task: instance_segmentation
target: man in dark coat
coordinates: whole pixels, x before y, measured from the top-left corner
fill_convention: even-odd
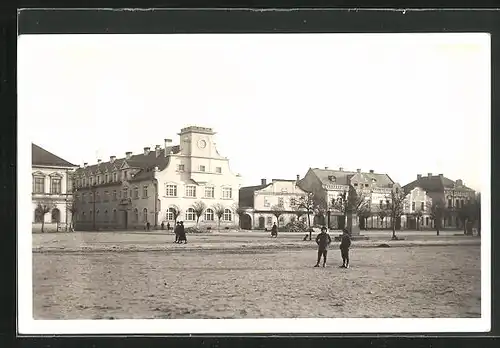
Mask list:
[[[331,238],[327,232],[327,229],[324,225],[321,229],[321,233],[317,235],[316,240],[317,245],[318,243],[318,253],[317,262],[315,266],[313,267],[319,267],[321,257],[323,257],[323,267],[325,267],[326,263],[327,255],[327,251],[328,247],[331,242]]]
[[[341,255],[343,262],[342,266],[339,267],[344,268],[349,268],[349,249],[351,245],[351,239],[347,229],[343,229],[343,233],[341,237],[341,241],[340,245]]]
[[[174,228],[175,238],[175,239],[174,243],[178,243],[179,241],[180,224],[180,222],[177,222]]]
[[[271,237],[276,237],[277,239],[278,230],[277,232],[277,227],[276,223],[274,223],[271,230]]]

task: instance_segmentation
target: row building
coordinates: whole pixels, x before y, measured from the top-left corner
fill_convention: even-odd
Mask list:
[[[173,227],[176,221],[183,221],[186,227],[191,227],[197,224],[206,228],[236,228],[239,223],[237,208],[241,177],[231,171],[228,158],[220,155],[217,149],[214,137],[216,133],[210,128],[192,126],[181,129],[178,144],[173,145],[171,139],[164,139],[164,146],[145,147],[141,153],[126,152],[124,157],[110,156],[108,161],[97,160],[97,164],[86,164],[75,171],[74,178],[76,187],[75,196],[77,230],[119,229],[117,230],[142,229],[148,224],[153,228],[158,228],[161,224]]]

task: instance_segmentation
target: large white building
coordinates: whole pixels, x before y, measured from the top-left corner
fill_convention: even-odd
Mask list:
[[[71,223],[72,189],[71,173],[78,167],[35,144],[32,144],[32,194],[33,230],[38,231],[42,229],[42,224],[45,231],[54,231],[61,228],[66,229],[67,223]]]
[[[148,221],[152,228],[161,224],[173,226],[175,220],[184,222],[185,227],[195,226],[198,219],[195,206],[204,207],[199,218],[199,227],[215,229],[220,225],[221,228],[233,228],[238,225],[237,206],[241,177],[231,171],[228,158],[221,156],[217,150],[214,137],[216,133],[210,128],[191,126],[180,130],[179,137],[179,145],[172,146],[171,139],[164,139],[164,146],[156,145],[154,149],[146,146],[140,154],[125,153],[125,157],[119,159],[112,155],[106,163],[98,159],[97,164],[90,166],[86,164],[75,172],[77,190],[75,197],[78,212],[77,229],[89,230],[104,229],[143,229]]]

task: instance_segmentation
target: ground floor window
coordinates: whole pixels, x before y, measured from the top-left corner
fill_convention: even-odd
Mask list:
[[[143,211],[143,222],[145,222],[145,224],[148,220],[148,213],[147,208],[144,208]]]
[[[214,212],[211,208],[207,208],[209,209],[206,209],[205,214],[205,221],[214,221]]]
[[[269,224],[267,225],[272,224],[272,217],[268,216],[270,217],[267,217],[267,224]]]
[[[188,208],[186,212],[186,221],[194,221],[195,219],[195,212],[193,208]]]
[[[223,220],[226,221],[232,221],[232,214],[231,210],[227,209],[224,210]]]
[[[138,222],[139,220],[139,215],[138,210],[136,207],[134,210],[134,222]]]
[[[55,208],[54,208],[51,213],[51,221],[52,223],[56,223],[60,222],[60,213],[59,209]]]

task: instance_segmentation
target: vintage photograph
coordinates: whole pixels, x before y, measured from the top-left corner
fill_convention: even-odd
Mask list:
[[[481,319],[491,290],[482,288],[484,272],[481,261],[491,230],[481,227],[484,197],[489,197],[490,125],[490,51],[488,34],[181,34],[177,35],[22,35],[18,44],[19,147],[27,157],[22,179],[19,238],[27,239],[22,271],[30,298],[23,305],[34,321],[61,320],[94,320],[99,326],[118,319],[380,319]]]

